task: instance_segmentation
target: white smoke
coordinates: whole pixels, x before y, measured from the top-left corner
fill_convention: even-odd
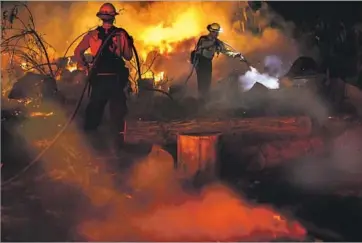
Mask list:
[[[251,66],[249,71],[248,71],[243,75],[239,77],[239,84],[243,92],[249,91],[257,82],[263,85],[269,89],[279,89],[279,78],[284,74],[283,69],[283,64],[282,60],[278,57],[274,55],[270,56],[266,56],[264,60],[264,73],[259,72],[257,69]]]
[[[284,74],[283,71],[283,63],[281,59],[277,56],[273,55],[269,56],[266,56],[264,60],[264,68],[267,72],[270,75],[278,78]]]
[[[254,85],[257,82],[263,85],[269,89],[278,89],[279,87],[279,79],[275,77],[271,76],[267,74],[263,74],[258,71],[253,67],[250,67],[250,70],[245,73],[244,75],[239,77],[239,84],[243,92],[245,92],[251,89]]]

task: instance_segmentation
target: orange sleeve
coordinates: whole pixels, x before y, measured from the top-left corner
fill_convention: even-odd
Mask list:
[[[86,34],[78,45],[75,49],[74,52],[74,56],[77,63],[83,66],[86,66],[86,60],[84,54],[86,50],[90,47],[89,41],[90,37],[89,33],[87,34]]]
[[[128,33],[124,31],[121,31],[119,35],[120,47],[120,53],[117,53],[117,54],[122,56],[125,60],[129,61],[132,59],[133,55],[133,49],[132,51],[133,42],[132,37],[130,37]]]

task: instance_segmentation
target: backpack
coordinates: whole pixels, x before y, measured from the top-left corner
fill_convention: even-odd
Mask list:
[[[196,64],[199,57],[199,54],[196,53],[197,50],[201,40],[204,37],[202,36],[201,36],[198,41],[193,51],[191,51],[190,60],[191,64],[194,65]]]
[[[117,56],[112,50],[114,44],[113,37],[110,37],[104,47],[101,51],[99,55],[99,59],[96,65],[97,72],[102,72],[107,73],[118,72],[125,67],[125,63],[122,58]],[[98,27],[93,35],[97,35],[93,37],[93,49],[97,51],[102,46],[104,41],[105,41],[111,32],[116,33],[124,30],[120,28],[113,27],[109,28],[107,35],[102,27]],[[91,48],[92,50],[92,46],[90,41]],[[92,53],[93,55],[93,50]]]
[[[190,57],[190,61],[193,66],[196,62],[197,58],[196,50],[193,50],[191,53]]]

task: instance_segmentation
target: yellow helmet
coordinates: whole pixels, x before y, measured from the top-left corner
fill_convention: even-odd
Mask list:
[[[115,8],[113,4],[109,3],[104,3],[100,8],[96,16],[103,20],[109,20],[115,18],[116,15],[118,15]]]
[[[220,32],[222,31],[221,26],[217,23],[211,23],[213,24],[209,24],[207,27],[207,30],[211,32]]]

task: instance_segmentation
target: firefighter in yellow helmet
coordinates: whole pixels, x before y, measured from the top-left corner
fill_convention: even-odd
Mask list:
[[[240,53],[231,51],[227,49],[225,45],[222,41],[218,39],[219,34],[222,30],[220,25],[217,23],[213,23],[207,26],[207,30],[209,31],[209,35],[201,36],[197,44],[196,49],[196,57],[195,63],[196,67],[198,90],[200,98],[207,98],[210,89],[212,77],[212,61],[216,53],[217,54],[222,53],[230,57],[237,58],[235,57],[244,58]]]
[[[86,34],[75,50],[74,55],[78,63],[78,66],[82,68],[88,68],[93,65],[93,74],[90,78],[91,91],[90,96],[90,100],[86,109],[85,120],[84,127],[86,131],[95,131],[100,124],[106,104],[109,102],[110,113],[115,145],[119,148],[123,145],[125,128],[125,118],[127,111],[126,97],[124,89],[128,86],[129,78],[129,70],[126,68],[124,60],[130,61],[133,56],[132,48],[133,44],[133,39],[124,29],[115,27],[113,24],[117,13],[115,7],[109,3],[105,3],[100,8],[96,16],[102,20],[102,25]],[[89,47],[93,58],[100,52],[97,63],[87,63],[84,54]],[[100,49],[104,42],[111,33],[112,35],[102,49]]]

